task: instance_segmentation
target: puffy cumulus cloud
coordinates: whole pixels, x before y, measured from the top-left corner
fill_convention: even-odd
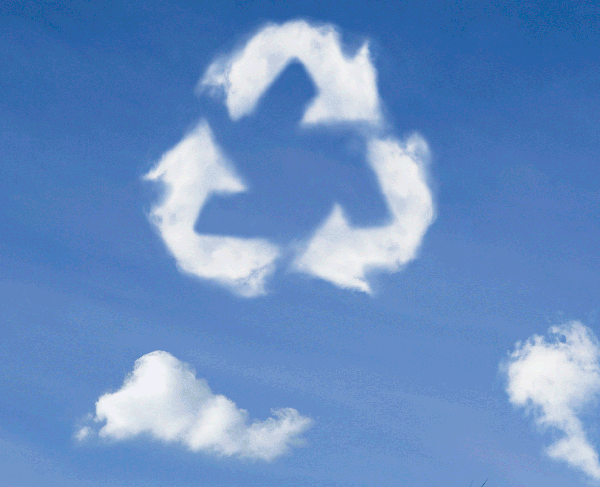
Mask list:
[[[164,351],[155,351],[138,359],[132,372],[118,391],[101,396],[96,403],[95,422],[104,423],[98,433],[99,437],[118,441],[130,439],[142,434],[169,443],[178,442],[194,452],[204,451],[224,456],[236,456],[269,461],[285,453],[290,446],[301,443],[300,435],[312,424],[312,420],[299,414],[294,408],[272,410],[273,416],[264,421],[250,422],[246,411],[238,408],[234,402],[222,395],[214,394],[205,380],[196,378],[195,372],[186,364]],[[92,435],[90,426],[83,426],[74,436],[82,441]]]
[[[274,263],[279,255],[279,248],[265,239],[196,234],[194,226],[203,207],[212,194],[234,194],[246,191],[246,187],[218,146],[207,122],[201,121],[196,128],[174,147],[164,154],[156,166],[143,177],[147,180],[163,183],[165,194],[161,202],[153,208],[150,215],[168,249],[175,258],[180,270],[201,278],[213,280],[244,296],[257,296],[265,293],[265,281],[275,268]]]
[[[550,339],[536,335],[523,343],[518,343],[506,362],[500,367],[507,375],[507,392],[511,403],[533,413],[537,425],[543,428],[554,428],[563,433],[563,437],[548,447],[547,452],[551,458],[564,461],[595,479],[600,480],[600,465],[597,452],[587,436],[580,415],[586,406],[594,405],[600,392],[600,346],[593,332],[579,322],[572,322],[565,325],[550,328]]]
[[[298,61],[303,64],[317,89],[317,95],[305,112],[302,121],[305,125],[326,123],[357,122],[379,124],[381,117],[376,71],[370,60],[369,48],[366,42],[351,58],[343,52],[340,33],[332,25],[314,26],[303,20],[296,20],[279,25],[269,24],[259,31],[238,51],[211,63],[199,86],[224,91],[226,105],[231,118],[235,120],[252,113],[263,94],[291,62]]]
[[[356,228],[351,225],[340,206],[336,205],[328,218],[309,241],[294,263],[296,269],[331,282],[340,287],[372,292],[366,277],[367,272],[374,269],[393,271],[414,258],[423,237],[434,216],[433,199],[426,180],[425,164],[429,154],[426,142],[419,135],[413,135],[404,144],[394,139],[371,139],[368,144],[368,161],[375,172],[391,216],[391,221],[385,226],[366,228]]]

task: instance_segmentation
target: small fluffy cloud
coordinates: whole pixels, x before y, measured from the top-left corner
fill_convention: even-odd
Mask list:
[[[246,191],[246,186],[235,172],[215,141],[211,130],[207,122],[201,121],[193,131],[174,147],[164,154],[154,169],[145,175],[145,179],[162,183],[166,192],[162,201],[151,210],[151,219],[156,226],[166,245],[182,271],[201,278],[213,280],[244,296],[257,296],[265,293],[265,280],[274,270],[274,263],[279,255],[278,247],[263,239],[246,239],[227,236],[199,235],[194,230],[194,226],[204,205],[212,194],[234,194]]]
[[[553,428],[563,433],[563,437],[547,448],[547,453],[551,458],[564,461],[595,479],[600,480],[600,465],[597,452],[587,436],[580,416],[585,407],[595,404],[600,392],[600,346],[593,332],[579,322],[572,322],[565,325],[551,328],[549,341],[544,337],[535,335],[524,343],[518,343],[502,368],[506,373],[508,381],[506,390],[511,403],[524,408],[533,413],[536,424],[543,428]]]
[[[368,161],[375,172],[391,215],[391,221],[388,225],[370,228],[357,228],[350,225],[340,206],[336,205],[328,218],[306,245],[305,249],[294,263],[296,270],[330,281],[340,287],[372,292],[365,275],[369,271],[375,269],[393,271],[414,258],[423,237],[434,216],[432,195],[426,180],[425,165],[428,154],[427,144],[421,137],[414,135],[405,144],[393,139],[371,139],[368,144]]]
[[[156,351],[143,356],[136,361],[134,369],[117,392],[105,394],[96,403],[95,421],[105,423],[98,432],[99,437],[118,441],[130,439],[142,434],[169,443],[178,442],[194,452],[204,451],[224,456],[235,456],[270,461],[283,454],[293,445],[301,442],[300,435],[312,424],[312,420],[299,414],[294,408],[272,410],[273,416],[264,421],[250,422],[246,411],[238,408],[234,402],[222,395],[214,394],[205,380],[196,378],[195,372],[186,364],[164,351]],[[93,430],[88,426],[83,426],[74,436],[81,441],[91,436]]]
[[[232,119],[237,120],[246,115],[252,113],[261,97],[287,66],[294,61],[302,63],[316,86],[317,94],[303,116],[302,123],[307,125],[314,124],[349,122],[359,122],[377,124],[381,121],[380,105],[376,82],[376,71],[370,60],[368,45],[364,44],[352,58],[344,54],[339,33],[332,25],[314,26],[301,19],[278,25],[268,25],[254,35],[242,49],[211,64],[201,82],[201,86],[224,91],[226,105]]]

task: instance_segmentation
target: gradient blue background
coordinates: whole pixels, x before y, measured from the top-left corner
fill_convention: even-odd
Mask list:
[[[600,216],[600,7],[595,2],[266,2],[122,2],[7,2],[0,9],[0,487],[57,486],[468,486],[471,481],[493,487],[582,485],[584,477],[540,453],[552,437],[538,435],[530,420],[509,406],[497,365],[516,342],[569,319],[579,319],[598,332]],[[284,272],[276,274],[268,297],[245,301],[209,284],[181,275],[145,217],[157,193],[139,178],[203,116],[211,123],[218,141],[253,190],[246,195],[212,200],[196,226],[200,231],[265,236],[284,243],[307,236],[339,200],[357,224],[376,224],[387,216],[375,182],[351,133],[298,130],[303,108],[315,93],[311,82],[301,67],[292,65],[274,85],[253,116],[232,124],[222,103],[193,93],[197,81],[215,55],[229,50],[268,20],[283,21],[299,17],[338,24],[350,49],[370,37],[386,114],[400,137],[417,129],[429,142],[433,155],[430,171],[437,202],[437,219],[427,234],[419,258],[398,274],[376,277],[376,297],[340,290],[327,283]],[[137,357],[160,348],[193,365],[217,393],[225,394],[256,418],[266,418],[271,407],[293,407],[317,421],[307,435],[307,446],[269,464],[208,457],[143,439],[122,443],[77,445],[72,436],[78,423],[102,393],[118,388]],[[592,421],[592,440],[600,444],[599,423]]]

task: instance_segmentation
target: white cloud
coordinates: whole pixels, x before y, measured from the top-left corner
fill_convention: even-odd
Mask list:
[[[76,432],[75,437],[78,441],[83,441],[87,439],[93,434],[93,430],[89,426],[86,426],[82,427]]]
[[[249,422],[247,411],[238,408],[234,402],[222,395],[214,395],[205,380],[196,378],[195,372],[186,364],[164,351],[156,351],[143,356],[136,361],[134,369],[117,392],[104,394],[96,403],[95,421],[105,423],[98,432],[99,437],[118,441],[130,439],[142,434],[169,443],[178,442],[194,452],[203,451],[225,456],[235,456],[269,461],[283,454],[293,445],[301,443],[300,435],[312,424],[312,420],[299,414],[295,409],[287,408],[272,410],[273,416],[264,421]],[[76,438],[82,440],[90,436],[92,430],[86,426],[76,432]]]
[[[551,427],[563,433],[563,437],[548,447],[547,452],[550,457],[557,460],[562,460],[583,471],[592,478],[600,480],[600,465],[597,452],[587,436],[580,416],[585,407],[596,404],[600,390],[600,347],[596,338],[591,330],[578,322],[572,322],[562,326],[550,328],[551,339],[547,341],[544,337],[535,335],[524,343],[517,343],[515,350],[510,355],[508,360],[502,367],[508,377],[507,392],[511,403],[533,413],[537,425],[543,428]]]
[[[278,25],[270,24],[259,31],[238,51],[211,64],[201,82],[200,86],[224,91],[226,104],[231,118],[235,120],[252,113],[261,97],[287,66],[294,61],[302,63],[316,86],[317,95],[305,112],[302,123],[307,125],[324,123],[359,122],[377,124],[381,121],[380,105],[376,82],[376,71],[371,62],[368,46],[366,42],[352,58],[344,54],[341,44],[341,36],[332,25],[314,26],[301,19]]]
[[[212,194],[234,194],[246,191],[246,186],[233,169],[216,143],[207,121],[201,121],[193,131],[174,147],[164,154],[154,169],[144,176],[146,180],[161,182],[166,190],[163,201],[152,209],[151,218],[158,229],[167,247],[175,258],[180,269],[184,272],[206,279],[210,279],[230,288],[243,296],[256,296],[265,293],[265,280],[274,271],[274,263],[279,255],[279,248],[263,239],[255,238],[246,239],[227,236],[199,235],[194,230],[195,223],[206,201]]]
[[[328,218],[309,240],[291,250],[300,252],[293,261],[293,269],[328,281],[343,288],[372,292],[366,276],[371,271],[395,272],[415,257],[423,237],[434,218],[433,197],[427,184],[425,162],[428,156],[427,144],[420,136],[412,136],[406,143],[373,135],[381,130],[382,117],[377,86],[377,72],[371,62],[367,42],[352,57],[344,53],[339,32],[331,25],[314,26],[301,19],[279,25],[271,24],[258,31],[241,49],[212,63],[200,83],[201,87],[223,92],[230,117],[235,120],[252,113],[263,94],[288,65],[295,60],[303,64],[317,87],[317,95],[304,113],[302,124],[323,126],[356,122],[371,124],[371,132],[355,126],[359,135],[366,137],[368,161],[375,173],[391,216],[389,224],[378,227],[358,228],[352,226],[341,207],[336,204]],[[282,249],[263,239],[243,239],[234,237],[196,234],[192,228],[206,200],[214,193],[237,193],[247,190],[217,146],[206,122],[201,122],[197,129],[163,156],[158,165],[145,178],[163,182],[168,190],[165,200],[153,209],[152,217],[168,248],[175,257],[181,270],[202,278],[214,280],[242,295],[250,297],[265,294],[265,281],[273,272]]]
[[[367,158],[376,175],[391,215],[391,222],[386,226],[367,228],[356,228],[351,226],[339,205],[335,206],[331,214],[306,245],[304,250],[294,263],[295,269],[329,281],[343,288],[372,292],[366,277],[367,272],[375,269],[393,271],[414,258],[424,234],[434,218],[433,199],[426,180],[425,165],[428,154],[427,144],[421,137],[414,135],[404,144],[394,139],[371,139],[368,144]]]
[[[301,124],[336,124],[342,122],[365,122],[377,126],[382,120],[377,84],[377,73],[371,62],[366,42],[352,58],[343,53],[340,33],[332,25],[314,26],[300,19],[280,25],[268,25],[258,32],[239,50],[211,64],[201,82],[201,86],[223,89],[230,117],[235,120],[252,113],[263,94],[290,62],[296,60],[303,64],[317,87],[317,95],[304,114]],[[294,269],[328,281],[340,287],[372,292],[365,274],[373,269],[394,271],[414,258],[423,237],[434,216],[432,196],[427,184],[423,161],[429,152],[423,138],[414,135],[406,144],[390,139],[369,138],[367,158],[376,174],[391,215],[391,222],[385,226],[369,228],[352,228],[340,205],[336,205],[329,217],[308,242],[300,246],[302,253],[294,261]]]

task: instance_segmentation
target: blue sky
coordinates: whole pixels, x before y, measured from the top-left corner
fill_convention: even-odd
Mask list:
[[[566,487],[598,483],[593,454],[600,446],[596,402],[600,387],[598,332],[600,85],[598,6],[567,2],[538,3],[338,2],[232,3],[132,2],[110,4],[46,2],[5,4],[0,19],[1,261],[0,487],[55,486],[378,486],[465,485]],[[240,296],[239,285],[186,273],[151,215],[164,199],[164,187],[143,178],[202,121],[208,122],[215,142],[248,192],[208,197],[192,233],[264,240],[281,251],[262,287]],[[336,25],[344,62],[353,58],[367,40],[378,105],[365,103],[368,82],[356,88],[366,110],[330,109],[343,123],[301,124],[319,89],[306,65],[292,62],[270,85],[252,113],[233,121],[225,98],[197,88],[215,59],[232,60],[270,21],[281,27],[300,18],[314,25]],[[369,141],[388,140],[405,149],[406,137],[416,132],[429,148],[429,157],[413,156],[433,201],[435,220],[425,220],[415,253],[396,253],[366,278],[372,294],[353,288],[347,274],[334,280],[330,263],[347,255],[338,250],[299,269],[294,264],[338,202],[353,228],[378,228],[404,220],[390,209],[368,154]],[[208,433],[185,415],[210,408],[229,412],[227,435]],[[354,252],[351,262],[362,262],[369,243],[348,232],[343,243]],[[172,378],[172,394],[156,399],[157,370]],[[128,393],[147,378],[151,405]],[[289,431],[272,410],[295,409]],[[564,439],[572,440],[570,454],[551,450]],[[152,415],[157,403],[166,407],[170,414]],[[291,35],[280,45],[299,50]],[[273,426],[281,441],[264,435]],[[269,443],[256,448],[254,437]]]

